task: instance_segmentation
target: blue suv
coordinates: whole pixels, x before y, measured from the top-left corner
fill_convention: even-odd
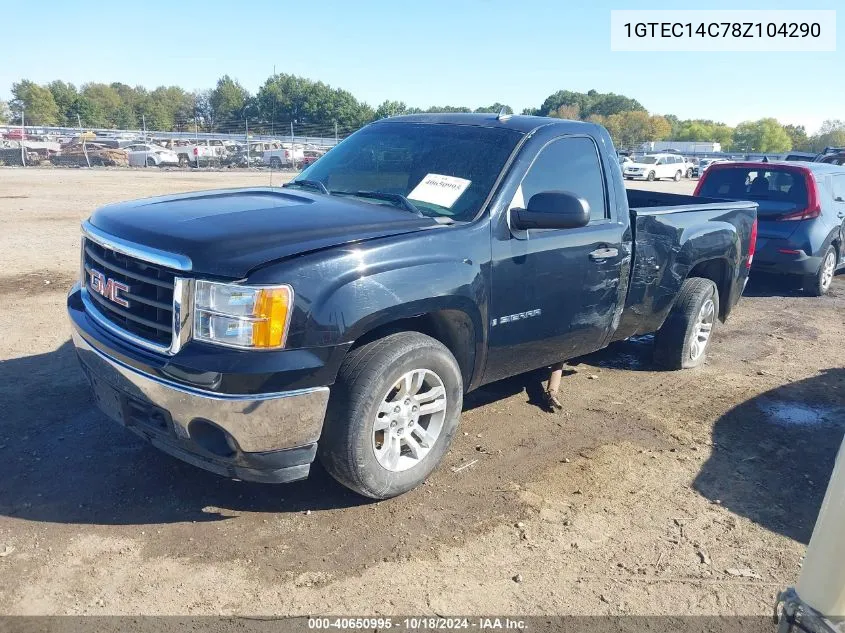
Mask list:
[[[695,192],[696,196],[754,201],[758,203],[758,237],[752,270],[802,276],[805,293],[814,296],[824,295],[829,289],[836,270],[845,260],[845,166],[813,162],[741,162],[712,164],[701,177]]]

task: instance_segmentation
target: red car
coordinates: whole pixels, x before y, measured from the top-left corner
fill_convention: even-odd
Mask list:
[[[302,163],[303,167],[308,166],[312,164],[324,154],[322,152],[315,150],[304,150],[304,157]]]

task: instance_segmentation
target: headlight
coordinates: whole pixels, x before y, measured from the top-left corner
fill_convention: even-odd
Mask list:
[[[293,289],[287,285],[267,287],[220,283],[198,280],[196,284],[194,306],[194,339],[241,348],[282,348],[285,342],[293,301]]]

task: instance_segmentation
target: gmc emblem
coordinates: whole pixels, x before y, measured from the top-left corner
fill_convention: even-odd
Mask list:
[[[92,291],[96,292],[107,299],[125,308],[129,307],[129,302],[118,293],[123,292],[128,292],[129,288],[127,285],[105,276],[102,272],[90,268],[89,273],[89,286]]]

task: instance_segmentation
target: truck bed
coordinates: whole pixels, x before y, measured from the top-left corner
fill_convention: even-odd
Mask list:
[[[633,189],[626,189],[628,202],[631,213],[637,216],[694,211],[747,208],[756,207],[756,203],[749,203],[745,201],[734,201],[715,198],[699,197],[691,195]]]
[[[697,197],[688,195],[640,190],[627,190],[633,236],[633,258],[627,296],[620,324],[613,338],[617,340],[656,331],[661,325],[679,292],[682,281],[689,276],[696,276],[696,266],[709,266],[708,276],[720,276],[720,317],[724,320],[741,295],[747,275],[745,264],[752,226],[756,218],[756,203]]]

